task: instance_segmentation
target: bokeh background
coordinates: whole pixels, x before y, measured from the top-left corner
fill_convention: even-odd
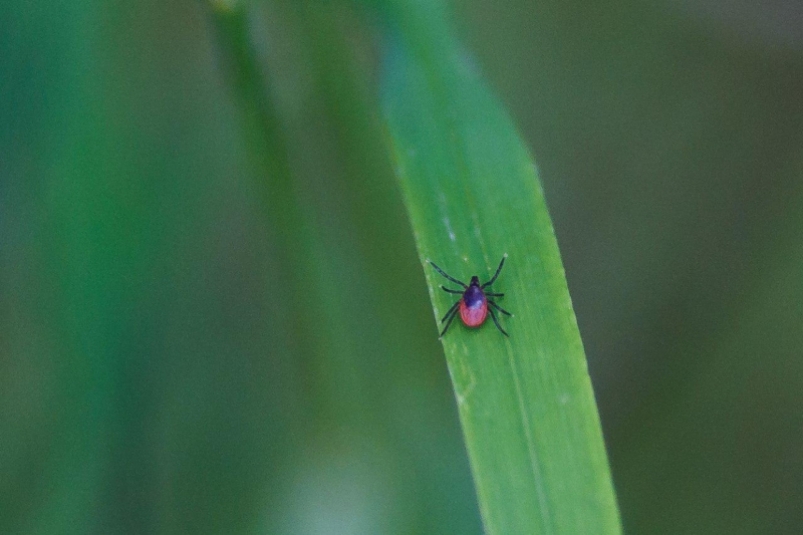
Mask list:
[[[447,373],[410,232],[383,140],[377,92],[383,40],[377,1],[253,1],[247,29],[265,84],[264,103],[272,129],[262,151],[244,109],[211,11],[205,2],[8,0],[0,9],[0,533],[259,533],[346,534],[481,533],[481,526]],[[535,155],[555,225],[597,396],[625,528],[628,533],[800,533],[803,522],[803,10],[793,2],[642,1],[454,0],[451,4],[458,35],[511,114]]]

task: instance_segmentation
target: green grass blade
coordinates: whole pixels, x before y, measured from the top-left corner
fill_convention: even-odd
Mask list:
[[[426,264],[429,259],[457,278],[467,280],[474,274],[488,281],[504,253],[510,256],[493,290],[506,293],[499,303],[515,315],[501,320],[511,337],[505,338],[490,321],[479,330],[470,330],[455,322],[443,340],[486,531],[493,534],[572,533],[619,533],[621,528],[595,402],[556,240],[532,159],[507,116],[457,46],[437,8],[412,3],[389,18],[391,42],[385,60],[383,103],[397,169],[437,320],[445,314],[456,298],[438,288],[447,281]]]

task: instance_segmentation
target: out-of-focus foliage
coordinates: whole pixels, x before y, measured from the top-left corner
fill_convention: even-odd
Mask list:
[[[389,166],[376,104],[376,66],[382,31],[358,3],[254,1],[249,27],[284,150],[286,176],[308,239],[294,253],[305,265],[288,264],[286,230],[272,225],[261,163],[254,160],[206,4],[194,1],[113,3],[10,0],[0,4],[0,533],[480,533],[481,527],[454,404],[409,229]],[[525,135],[538,160],[596,390],[626,533],[796,533],[803,520],[803,239],[803,40],[782,19],[764,18],[757,33],[699,3],[606,3],[455,0],[452,5],[461,38]]]

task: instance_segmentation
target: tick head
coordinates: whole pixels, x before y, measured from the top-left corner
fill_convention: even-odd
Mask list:
[[[469,286],[479,286],[479,280],[478,276],[474,275],[476,276],[472,276]]]

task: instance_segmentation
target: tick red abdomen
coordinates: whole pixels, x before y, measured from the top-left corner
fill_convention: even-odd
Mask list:
[[[484,323],[488,312],[487,300],[484,294],[480,288],[472,285],[466,291],[460,301],[459,308],[461,319],[466,326],[471,327],[478,327]]]

